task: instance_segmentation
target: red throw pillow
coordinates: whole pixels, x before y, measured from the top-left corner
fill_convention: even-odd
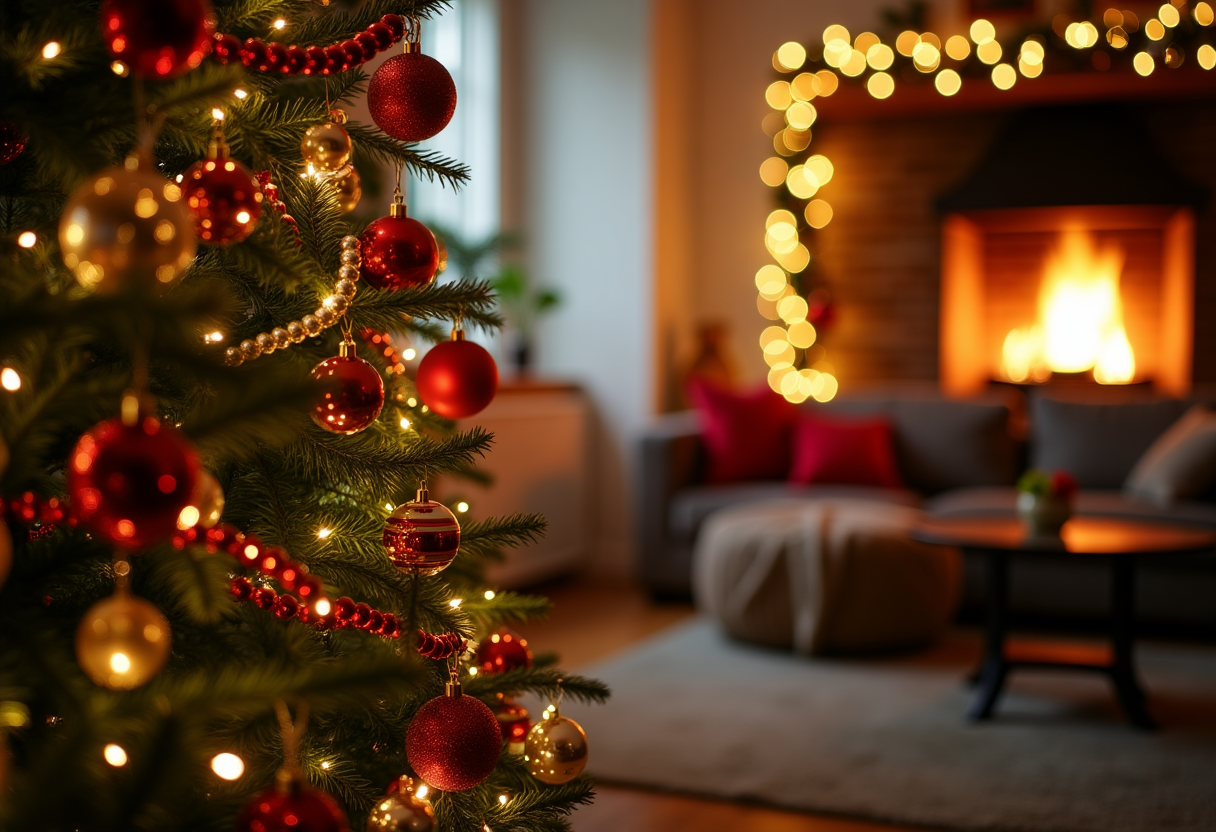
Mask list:
[[[784,478],[790,469],[790,434],[797,417],[797,407],[766,386],[753,392],[737,393],[699,380],[688,383],[688,397],[699,412],[703,439],[709,458],[708,482],[717,483]]]
[[[794,427],[792,445],[793,462],[789,477],[789,482],[801,484],[816,483],[900,488],[904,487],[897,468],[890,422],[879,417],[851,420],[804,416]]]

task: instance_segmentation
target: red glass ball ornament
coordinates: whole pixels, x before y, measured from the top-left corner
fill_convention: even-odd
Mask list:
[[[101,26],[103,39],[112,56],[128,65],[135,74],[152,79],[163,79],[173,77],[198,66],[212,45],[211,33],[214,26],[214,16],[208,0],[105,0],[101,6]]]
[[[418,366],[416,381],[419,396],[429,408],[445,418],[458,419],[474,415],[484,409],[495,396],[498,383],[498,372],[494,360],[482,346],[463,339],[463,331],[453,331],[453,340],[436,345],[424,357]]]
[[[392,137],[405,142],[419,142],[436,135],[449,123],[456,107],[457,93],[455,85],[448,71],[436,60],[417,51],[412,51],[394,57],[380,65],[370,80],[367,95],[367,103],[373,119],[382,131]]]
[[[130,427],[118,419],[101,422],[83,435],[72,452],[67,469],[67,483],[77,521],[94,533],[116,545],[129,549],[139,549],[167,538],[174,533],[180,512],[190,503],[200,467],[195,451],[180,433],[151,416],[146,416]]]
[[[242,164],[230,158],[203,159],[184,172],[181,187],[194,223],[195,234],[199,240],[216,245],[235,243],[248,237],[256,227],[262,209],[263,195],[252,173]]]
[[[461,694],[458,686],[449,685],[450,693],[436,697],[421,706],[410,723],[406,736],[406,751],[409,764],[422,779],[434,787],[448,791],[460,791],[472,788],[485,780],[495,767],[502,743],[501,731],[493,711],[478,699]]]
[[[361,258],[360,275],[365,282],[375,288],[393,290],[409,287],[424,287],[433,282],[438,268],[438,246],[434,234],[422,223],[406,215],[405,206],[398,202],[391,206],[390,215],[371,222],[360,236]]]
[[[512,701],[506,701],[494,710],[503,740],[509,743],[523,743],[532,726],[529,713],[525,707]]]
[[[415,499],[396,508],[387,519],[382,538],[388,556],[395,566],[416,575],[427,576],[436,574],[449,566],[459,551],[460,527],[455,515],[442,504],[430,500],[426,487],[418,489]]]
[[[502,628],[479,643],[476,656],[476,660],[484,673],[492,674],[520,668],[532,667],[532,655],[525,640],[507,628]]]
[[[303,783],[300,779],[281,776],[279,784],[255,796],[242,810],[236,821],[235,832],[350,832],[349,823],[342,809],[332,797]]]
[[[27,142],[27,137],[11,122],[0,120],[0,165],[6,164],[17,158],[23,151]]]
[[[354,355],[353,344],[344,343],[340,355],[323,361],[314,368],[311,375],[313,380],[324,386],[324,391],[314,405],[311,415],[317,425],[331,432],[348,435],[364,430],[376,420],[384,404],[384,387],[379,373],[372,365]]]

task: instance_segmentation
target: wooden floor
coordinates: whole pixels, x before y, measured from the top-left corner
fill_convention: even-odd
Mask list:
[[[534,592],[548,596],[555,605],[550,619],[517,628],[535,650],[560,654],[564,668],[576,671],[618,652],[693,615],[693,608],[686,604],[653,604],[641,589],[575,580],[542,586]],[[723,829],[744,832],[913,832],[900,827],[809,815],[750,804],[713,800],[626,787],[599,785],[595,804],[578,809],[572,818],[575,832],[716,832]],[[594,755],[594,737],[590,742]]]

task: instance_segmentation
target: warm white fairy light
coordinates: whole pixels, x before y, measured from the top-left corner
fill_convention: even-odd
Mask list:
[[[247,99],[248,93],[246,90],[238,88],[239,89],[234,90],[234,95],[237,99],[242,100]]]
[[[212,109],[211,113],[213,118],[220,121],[224,120],[224,114],[223,110],[217,107]]]
[[[470,507],[468,503],[464,501],[459,501],[456,506],[456,510],[461,513],[464,513],[468,511]]]
[[[469,668],[469,672],[470,676],[476,676],[478,672],[478,668],[475,666],[473,666]]]
[[[462,603],[462,598],[454,598],[449,601],[449,606],[454,609],[456,609],[460,607]]]
[[[505,806],[508,801],[508,795],[504,794],[500,794],[498,799],[500,804]]]
[[[390,512],[394,511],[394,506],[390,503],[386,503],[385,508]]]
[[[213,757],[210,764],[213,772],[223,780],[234,781],[240,778],[244,772],[245,768],[243,760],[234,753],[224,752]]]
[[[199,509],[192,505],[187,505],[180,511],[176,526],[181,530],[191,529],[197,524],[201,516]]]
[[[22,381],[20,376],[17,371],[8,367],[4,367],[0,372],[0,387],[9,392],[14,392],[20,389],[22,385]]]
[[[321,762],[320,767],[324,770],[328,770],[330,767],[330,762],[328,761],[325,761]]]
[[[114,743],[110,743],[105,746],[103,750],[103,757],[108,764],[114,767],[122,767],[126,765],[128,761],[128,755],[122,747]]]
[[[400,418],[399,424],[402,430],[408,430],[411,425],[410,421],[406,418]]]
[[[417,355],[417,351],[411,347],[406,349],[402,352],[402,356],[404,360],[413,360]],[[412,398],[410,402],[413,402]]]
[[[416,407],[418,403],[416,398],[410,396],[406,401],[407,406],[412,407],[410,408]]]
[[[485,600],[490,601],[488,600],[493,600],[496,594],[493,590],[486,590],[484,594]]]
[[[286,20],[281,18],[274,21],[273,26],[276,30],[282,30],[286,25]]]
[[[110,65],[111,72],[120,77],[126,77],[129,72],[129,68],[123,61],[115,60]]]
[[[328,538],[332,533],[332,529],[324,527],[317,531],[316,535],[319,539],[324,540]]]
[[[215,331],[204,335],[204,341],[207,343],[218,343],[224,340],[224,334],[219,331]]]
[[[20,234],[17,239],[18,245],[23,248],[31,248],[37,243],[37,235],[32,231],[25,231]]]
[[[41,53],[43,58],[49,60],[54,58],[61,54],[62,48],[60,44],[56,41],[50,41],[44,45]]]

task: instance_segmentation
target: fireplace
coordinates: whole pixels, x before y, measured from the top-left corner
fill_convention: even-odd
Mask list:
[[[1133,205],[1007,209],[948,214],[944,219],[941,292],[940,377],[944,389],[959,396],[979,391],[992,379],[1017,383],[1043,383],[1055,376],[1085,376],[1105,385],[1150,381],[1159,392],[1181,396],[1190,390],[1193,345],[1194,215],[1189,207]]]
[[[1060,376],[1108,385],[1151,383],[1160,394],[1183,395],[1190,391],[1194,346],[1195,205],[1204,203],[1206,194],[1177,172],[1127,109],[1109,104],[1025,110],[1009,123],[963,180],[937,203],[943,214],[940,302],[939,371],[942,388],[960,396],[976,392],[993,380],[1024,384],[1044,383]]]

